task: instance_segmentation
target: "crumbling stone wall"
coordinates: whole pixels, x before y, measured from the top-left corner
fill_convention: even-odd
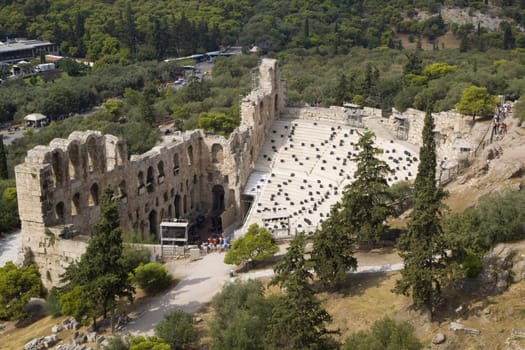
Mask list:
[[[286,104],[286,83],[281,79],[277,60],[263,59],[259,68],[259,86],[241,102],[241,125],[227,138],[207,134],[200,130],[175,135],[170,141],[166,141],[143,154],[129,156],[125,142],[112,135],[104,135],[96,131],[74,132],[66,139],[55,139],[47,146],[37,146],[29,151],[24,162],[15,168],[19,209],[22,226],[22,245],[26,256],[30,256],[39,266],[46,287],[57,284],[59,275],[68,264],[81,255],[92,228],[100,216],[100,204],[105,186],[111,186],[119,201],[121,227],[139,232],[158,234],[159,224],[163,218],[191,218],[196,215],[222,211],[223,227],[234,225],[240,221],[239,208],[240,194],[258,156],[266,135],[274,119],[279,117]]]
[[[435,127],[434,131],[437,143],[437,156],[438,160],[448,159],[451,162],[456,163],[471,155],[488,131],[486,125],[480,124],[472,123],[472,117],[468,116],[464,116],[455,111],[448,111],[446,112],[433,113]],[[425,112],[409,108],[403,114],[395,109],[389,119],[389,126],[393,134],[397,133],[400,123],[405,123],[407,128],[406,141],[412,144],[421,145],[424,122]]]

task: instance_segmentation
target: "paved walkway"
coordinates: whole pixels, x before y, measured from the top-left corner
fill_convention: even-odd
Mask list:
[[[155,325],[161,321],[166,313],[176,310],[182,310],[193,314],[211,301],[214,295],[220,291],[225,283],[233,280],[230,276],[231,265],[223,264],[224,253],[213,252],[207,255],[201,259],[193,262],[187,260],[170,262],[165,265],[172,275],[181,281],[173,289],[166,293],[150,299],[147,303],[137,306],[131,316],[132,320],[126,327],[125,331],[137,335],[153,335]],[[396,271],[402,269],[401,259],[394,253],[381,254],[367,253],[356,253],[356,257],[363,266],[359,266],[357,271],[350,273],[373,273],[391,271]],[[273,276],[273,269],[266,269],[243,274],[236,277],[245,280]],[[280,245],[281,251],[277,254],[284,254],[287,245]]]

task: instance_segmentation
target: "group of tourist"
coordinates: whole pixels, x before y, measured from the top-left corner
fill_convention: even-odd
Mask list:
[[[511,112],[511,106],[507,103],[503,103],[502,105],[498,104],[496,105],[494,113],[492,135],[501,135],[506,134],[507,130],[507,125],[504,121],[507,115]]]
[[[200,245],[201,250],[207,253],[211,250],[213,251],[216,250],[220,250],[221,252],[226,250],[229,248],[229,244],[228,240],[221,235],[217,235],[219,236],[211,236],[205,241]]]

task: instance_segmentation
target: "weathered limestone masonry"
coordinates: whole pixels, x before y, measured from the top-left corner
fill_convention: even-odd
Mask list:
[[[239,204],[241,191],[253,167],[273,120],[279,117],[286,104],[286,82],[281,79],[277,60],[263,59],[259,68],[259,86],[241,102],[241,125],[227,138],[206,134],[200,130],[178,134],[168,142],[164,142],[142,155],[132,155],[129,159],[126,144],[115,136],[102,134],[96,131],[74,132],[66,139],[55,139],[47,146],[38,146],[28,151],[25,162],[15,168],[20,216],[22,223],[22,244],[25,256],[38,264],[46,287],[56,285],[63,269],[82,254],[93,225],[99,219],[101,194],[106,186],[111,186],[119,199],[121,226],[144,233],[150,232],[157,234],[161,218],[191,218],[199,214],[221,215],[223,227],[240,224]]]
[[[434,132],[437,143],[437,156],[438,160],[449,159],[449,167],[454,163],[460,162],[467,157],[469,157],[489,131],[486,124],[480,123],[472,123],[472,117],[468,116],[464,116],[454,111],[433,113],[435,128]],[[389,121],[389,127],[393,133],[412,144],[421,145],[422,132],[424,123],[425,112],[409,108],[405,112],[401,113],[394,108]]]

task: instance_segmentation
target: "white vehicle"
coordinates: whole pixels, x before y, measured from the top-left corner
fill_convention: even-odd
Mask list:
[[[54,70],[56,67],[54,63],[47,63],[43,64],[38,64],[38,65],[34,67],[35,72],[42,72],[52,70]]]

